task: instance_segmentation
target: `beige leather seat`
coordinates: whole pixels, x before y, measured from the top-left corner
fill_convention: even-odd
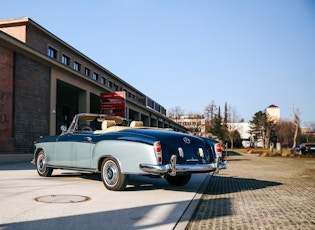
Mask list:
[[[134,128],[139,127],[143,127],[143,121],[132,121],[130,125],[130,127]]]
[[[111,127],[116,125],[116,122],[113,120],[104,120],[102,123],[102,130],[98,130],[94,131],[94,134],[98,134],[105,133],[107,128]]]

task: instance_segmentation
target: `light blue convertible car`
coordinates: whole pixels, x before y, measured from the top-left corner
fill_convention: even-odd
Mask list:
[[[100,114],[77,114],[68,129],[63,129],[63,134],[56,136],[49,136],[40,138],[35,141],[34,162],[36,166],[38,174],[45,177],[51,176],[54,169],[68,169],[98,173],[101,173],[102,180],[106,188],[110,190],[124,190],[128,182],[128,175],[134,174],[152,176],[165,178],[172,185],[182,186],[188,183],[192,173],[205,173],[217,170],[214,154],[209,145],[201,138],[187,134],[164,129],[155,129],[151,127],[144,127],[142,121],[134,121],[127,125],[126,120],[118,117],[112,117]]]

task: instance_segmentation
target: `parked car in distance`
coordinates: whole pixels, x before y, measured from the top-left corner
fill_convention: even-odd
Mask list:
[[[291,151],[299,152],[300,153],[304,155],[309,154],[315,153],[315,143],[303,143],[291,149]]]
[[[37,139],[34,143],[34,156],[33,163],[36,164],[37,171],[40,176],[47,177],[51,176],[54,169],[68,169],[72,170],[99,173],[106,188],[110,190],[124,190],[128,182],[128,176],[132,174],[164,178],[172,185],[182,186],[188,183],[193,173],[207,173],[217,170],[217,163],[206,143],[202,138],[183,133],[162,129],[148,127],[144,127],[142,121],[133,121],[130,125],[126,126],[126,120],[119,117],[112,117],[100,114],[85,114],[77,114],[70,125],[66,130],[63,126],[63,134],[56,136],[48,136]]]

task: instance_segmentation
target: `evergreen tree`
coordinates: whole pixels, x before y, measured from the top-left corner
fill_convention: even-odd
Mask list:
[[[225,101],[224,115],[224,124],[227,124],[228,122],[228,109],[227,104]]]
[[[266,115],[265,114],[263,111],[259,111],[255,113],[250,122],[249,120],[251,132],[252,133],[254,138],[254,142],[256,142],[261,139],[262,140],[264,139],[263,124],[264,124]]]
[[[255,114],[252,121],[250,121],[250,125],[251,131],[254,135],[254,140],[256,141],[260,139],[262,140],[264,149],[265,148],[269,148],[270,144],[270,141],[276,142],[275,130],[276,130],[277,125],[273,120],[269,120],[267,114],[264,112],[260,111],[256,113]]]

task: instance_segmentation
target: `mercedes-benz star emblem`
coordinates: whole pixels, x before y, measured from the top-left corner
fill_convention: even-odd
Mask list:
[[[184,137],[183,140],[186,144],[190,144],[190,139],[188,137]]]

